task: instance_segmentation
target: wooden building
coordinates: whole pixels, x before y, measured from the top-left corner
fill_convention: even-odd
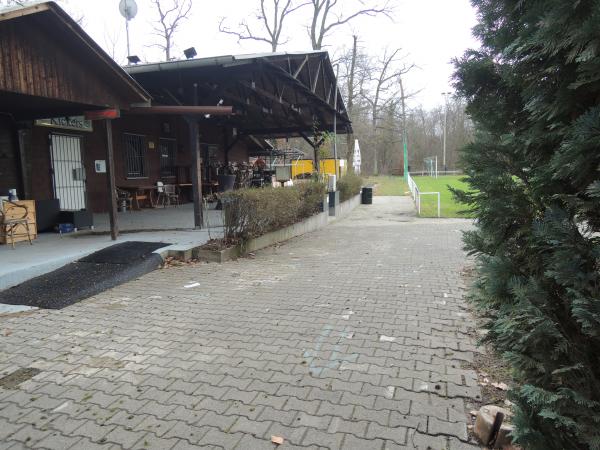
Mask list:
[[[150,96],[126,73],[60,8],[53,1],[20,8],[10,8],[0,11],[0,126],[0,196],[10,189],[16,189],[21,199],[59,198],[62,208],[75,210],[86,208],[85,189],[86,184],[82,140],[77,137],[56,133],[43,146],[36,138],[35,120],[57,118],[64,121],[75,120],[66,118],[109,108],[127,110],[134,105],[149,104]],[[97,144],[104,152],[104,160],[111,161],[106,152],[110,148],[104,132]],[[106,123],[96,123],[97,130],[106,129]]]
[[[53,1],[22,8],[0,10],[0,197],[9,189],[17,188],[19,198],[41,200],[59,199],[61,210],[77,211],[110,212],[114,239],[117,234],[115,188],[155,185],[157,181],[190,186],[189,195],[194,202],[195,225],[201,227],[202,178],[210,175],[209,163],[247,162],[249,152],[267,148],[266,138],[302,137],[314,147],[323,141],[322,132],[348,132],[351,128],[327,52],[275,53],[195,59],[120,67]],[[95,118],[111,117],[105,120],[85,120],[84,115]]]

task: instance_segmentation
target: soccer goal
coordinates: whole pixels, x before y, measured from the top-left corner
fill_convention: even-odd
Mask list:
[[[430,156],[432,157],[428,157],[424,158],[424,173],[431,177],[438,178],[438,160],[437,156]]]

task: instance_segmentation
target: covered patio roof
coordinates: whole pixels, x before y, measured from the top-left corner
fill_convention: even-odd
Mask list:
[[[335,76],[327,51],[311,51],[298,53],[275,53],[223,56],[128,66],[124,67],[154,98],[153,104],[172,105],[230,105],[234,107],[234,115],[213,118],[217,125],[235,127],[240,135],[278,137],[289,137],[312,136],[317,132],[332,132],[334,128],[334,113],[337,117],[337,133],[351,133],[351,124],[340,92],[336,87]]]

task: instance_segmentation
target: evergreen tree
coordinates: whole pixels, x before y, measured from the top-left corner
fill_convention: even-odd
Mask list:
[[[600,449],[600,0],[471,0],[479,14],[475,33],[482,43],[481,50],[472,50],[456,61],[455,86],[468,101],[468,111],[477,126],[475,142],[463,150],[462,163],[474,193],[456,192],[455,196],[474,207],[478,219],[475,230],[464,235],[467,249],[478,258],[478,277],[472,293],[473,302],[488,320],[489,331],[486,338],[511,364],[520,387],[511,393],[516,407],[516,442],[530,449]]]

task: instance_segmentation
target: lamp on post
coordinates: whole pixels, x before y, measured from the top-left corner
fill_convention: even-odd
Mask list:
[[[128,56],[127,57],[128,62],[131,66],[131,64],[137,64],[141,62],[141,59],[136,55],[130,55]]]
[[[197,52],[195,48],[194,47],[190,47],[190,48],[184,50],[184,54],[186,58],[187,59],[191,59],[197,56]]]

